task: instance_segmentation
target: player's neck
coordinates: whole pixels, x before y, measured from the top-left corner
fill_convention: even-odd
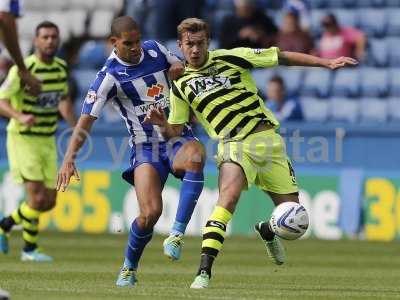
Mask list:
[[[54,56],[50,56],[44,55],[37,51],[36,50],[35,54],[38,59],[42,62],[46,64],[52,64],[54,59]]]

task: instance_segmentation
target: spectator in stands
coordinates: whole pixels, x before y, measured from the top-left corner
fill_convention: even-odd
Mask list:
[[[285,89],[285,85],[283,79],[279,75],[275,75],[269,80],[267,88],[267,98],[266,105],[275,115],[279,121],[298,121],[303,120],[303,115],[301,107],[297,98],[288,97]]]
[[[321,24],[324,29],[324,31],[319,44],[319,56],[323,58],[333,58],[343,56],[347,56],[358,59],[360,62],[365,57],[366,51],[366,37],[364,33],[356,28],[340,26],[334,14],[328,14],[322,18]]]
[[[299,52],[309,54],[311,54],[314,46],[312,38],[309,33],[301,29],[299,18],[298,14],[294,12],[288,12],[284,17],[282,26],[278,35],[277,42],[277,46],[281,49],[287,51]]]
[[[147,1],[154,2],[154,8],[155,15],[153,20],[155,20],[155,36],[158,40],[165,41],[172,39],[176,39],[177,34],[176,29],[180,22],[184,19],[190,17],[202,17],[202,10],[205,4],[204,0],[184,0],[186,1],[178,0],[147,0]],[[140,0],[142,1],[146,1],[146,0]]]
[[[310,27],[310,8],[311,10],[310,2],[307,0],[286,0],[283,6],[284,11],[292,12],[298,15],[299,21],[303,30],[308,31]]]
[[[230,49],[237,47],[267,48],[275,44],[278,30],[272,19],[265,14],[262,10],[258,9],[255,0],[235,0],[234,2],[236,11],[235,15],[226,16],[222,21],[220,30],[219,43],[220,48]]]

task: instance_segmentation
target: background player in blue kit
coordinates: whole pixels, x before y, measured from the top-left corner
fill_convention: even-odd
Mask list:
[[[114,20],[111,26],[111,41],[115,48],[91,86],[84,102],[81,116],[75,129],[58,176],[57,189],[64,191],[73,175],[79,178],[75,165],[75,158],[85,139],[85,133],[89,131],[93,123],[106,103],[111,101],[120,113],[125,122],[131,137],[130,144],[132,150],[131,167],[122,174],[123,178],[132,184],[134,183],[140,210],[140,214],[133,222],[130,229],[124,264],[120,271],[116,284],[120,286],[133,286],[136,282],[136,272],[141,255],[146,245],[152,238],[153,228],[162,212],[161,192],[169,173],[183,179],[176,218],[170,235],[164,242],[164,253],[172,259],[179,259],[182,245],[182,238],[204,184],[203,169],[205,156],[203,147],[193,135],[190,128],[186,126],[181,136],[175,140],[166,141],[158,126],[142,124],[147,112],[153,105],[167,110],[169,103],[169,84],[168,76],[174,79],[183,71],[183,65],[177,58],[169,53],[163,46],[152,40],[141,43],[141,34],[138,26],[132,18],[124,16]]]

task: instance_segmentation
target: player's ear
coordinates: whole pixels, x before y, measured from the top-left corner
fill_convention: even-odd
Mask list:
[[[177,40],[177,44],[180,49],[182,50],[182,41],[181,40]]]
[[[117,39],[115,36],[110,36],[109,40],[112,45],[115,46]]]

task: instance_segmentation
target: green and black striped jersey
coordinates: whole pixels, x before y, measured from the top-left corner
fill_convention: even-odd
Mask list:
[[[258,95],[257,87],[250,73],[251,69],[259,67],[273,67],[278,65],[279,48],[273,47],[268,49],[237,48],[230,50],[221,49],[209,52],[208,59],[205,65],[197,69],[186,67],[184,75],[172,83],[170,94],[170,114],[168,120],[170,124],[183,124],[188,121],[190,108],[211,137],[215,139],[234,140],[240,140],[246,136],[261,123],[270,123],[275,129],[280,125],[272,112],[266,108],[263,100]]]
[[[35,55],[31,55],[25,59],[25,63],[29,71],[42,82],[42,91],[38,97],[28,95],[21,85],[20,79],[18,75],[18,69],[15,65],[11,68],[6,79],[0,88],[0,100],[8,100],[14,109],[20,112],[34,115],[36,120],[35,125],[29,128],[20,123],[16,119],[11,119],[7,128],[8,131],[21,134],[30,135],[53,136],[57,128],[58,116],[58,105],[60,100],[68,94],[67,66],[64,60],[56,57],[50,65],[43,62]]]

